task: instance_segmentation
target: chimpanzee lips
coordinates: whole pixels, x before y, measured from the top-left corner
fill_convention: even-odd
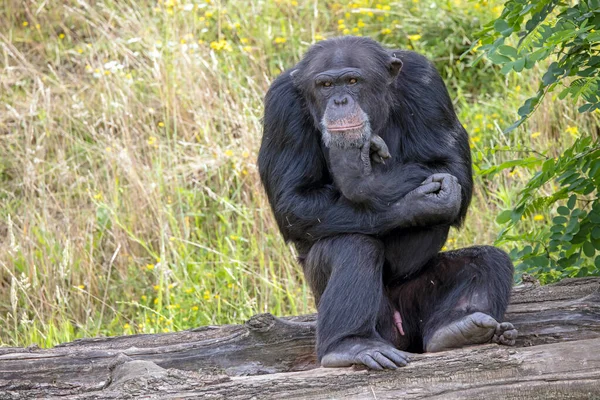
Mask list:
[[[364,122],[360,122],[362,123],[351,125],[343,125],[327,126],[327,130],[330,131],[336,132],[337,131],[343,131],[359,129],[364,127]]]

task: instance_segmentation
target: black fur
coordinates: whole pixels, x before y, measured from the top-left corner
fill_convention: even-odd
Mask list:
[[[393,343],[400,348],[422,351],[424,341],[433,330],[468,312],[480,311],[501,319],[507,304],[512,280],[512,264],[502,252],[494,248],[480,247],[439,254],[451,226],[459,226],[464,220],[471,197],[473,184],[468,136],[457,117],[443,81],[431,63],[422,56],[410,51],[387,51],[374,41],[365,38],[345,37],[321,42],[311,48],[300,63],[277,78],[266,94],[263,137],[258,160],[260,175],[279,227],[285,239],[294,243],[318,305],[318,357],[322,357],[344,340],[354,338],[376,339]],[[368,86],[355,98],[369,117],[371,131],[384,139],[392,156],[384,165],[373,165],[373,173],[366,178],[360,170],[347,165],[338,165],[322,142],[320,123],[325,107],[311,80],[314,74],[339,66],[359,68],[364,72]],[[454,176],[460,186],[460,209],[458,213],[424,223],[408,216],[418,207],[409,196],[427,178],[436,172]],[[389,80],[389,61],[392,56],[401,60],[404,66],[396,78]],[[393,324],[393,309],[401,310],[406,336],[399,336]],[[479,289],[487,301],[457,303],[458,299],[471,299],[471,294]]]

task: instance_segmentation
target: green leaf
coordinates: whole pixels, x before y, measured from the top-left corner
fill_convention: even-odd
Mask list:
[[[518,53],[516,49],[515,48],[508,45],[500,45],[502,46],[498,46],[497,51],[498,53],[511,58],[515,59],[518,57]]]
[[[586,39],[590,42],[592,43],[599,42],[600,40],[600,31],[598,31],[589,34]]]
[[[585,242],[583,245],[583,251],[586,256],[591,258],[592,257],[595,255],[595,249],[591,242]]]
[[[526,59],[525,58],[521,58],[521,59],[516,60],[513,65],[513,69],[517,72],[521,72],[524,68]]]
[[[497,19],[494,23],[494,28],[496,31],[497,32],[502,34],[505,31],[509,30],[510,28],[509,24],[504,20],[500,19]]]
[[[512,210],[504,210],[497,216],[496,221],[499,224],[504,224],[510,221],[511,219]]]
[[[567,207],[563,206],[559,206],[557,209],[557,212],[561,215],[570,215],[570,211]]]
[[[494,53],[492,54],[491,54],[487,57],[495,64],[502,64],[506,63],[511,62],[511,59],[509,57],[502,55],[498,53]]]
[[[561,224],[566,224],[568,220],[567,219],[566,217],[562,216],[555,216],[552,221],[553,223],[558,225]]]
[[[571,195],[567,203],[567,207],[572,210],[573,210],[576,204],[577,196],[575,195]]]

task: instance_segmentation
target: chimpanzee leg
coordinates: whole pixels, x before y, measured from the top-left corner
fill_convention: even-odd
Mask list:
[[[387,340],[378,333],[378,329],[392,331],[393,311],[388,298],[384,291],[382,272],[384,260],[384,250],[382,242],[372,237],[356,234],[354,235],[341,235],[321,240],[314,244],[303,262],[304,271],[315,297],[318,310],[317,333],[317,355],[323,366],[330,367],[340,367],[355,364],[364,364],[373,369],[396,368],[409,362],[406,354],[398,350]]]
[[[442,253],[428,263],[420,275],[396,287],[393,294],[397,300],[399,311],[409,335],[421,337],[423,351],[432,352],[494,341],[502,344],[513,345],[518,333],[511,324],[502,321],[509,300],[513,279],[513,266],[507,255],[496,247],[480,246]]]

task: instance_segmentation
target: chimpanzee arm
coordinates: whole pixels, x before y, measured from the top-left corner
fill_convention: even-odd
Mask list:
[[[470,199],[472,182],[470,165],[455,155],[457,151],[449,148],[447,154],[430,163],[428,168],[426,163],[416,163],[396,164],[373,171],[368,155],[368,142],[362,149],[354,148],[347,148],[343,149],[335,147],[329,149],[330,168],[336,185],[344,196],[353,203],[362,204],[368,208],[377,210],[386,208],[402,199],[410,192],[421,185],[430,175],[442,173],[456,178],[457,182],[461,187],[461,202],[467,205]],[[450,223],[458,223],[458,220]],[[444,223],[449,221],[439,221]]]
[[[259,157],[259,171],[279,227],[286,239],[317,240],[324,237],[345,233],[359,233],[371,235],[383,234],[396,228],[431,224],[432,220],[422,221],[421,216],[426,213],[436,221],[448,214],[447,208],[449,204],[459,204],[448,200],[449,196],[459,191],[441,187],[442,183],[434,181],[420,187],[400,201],[379,210],[362,207],[345,198],[334,185],[327,183],[327,169],[324,160],[318,156],[320,151],[319,147],[313,148],[308,141],[297,147],[288,142],[287,148],[280,148],[273,152],[268,139],[263,141]]]

